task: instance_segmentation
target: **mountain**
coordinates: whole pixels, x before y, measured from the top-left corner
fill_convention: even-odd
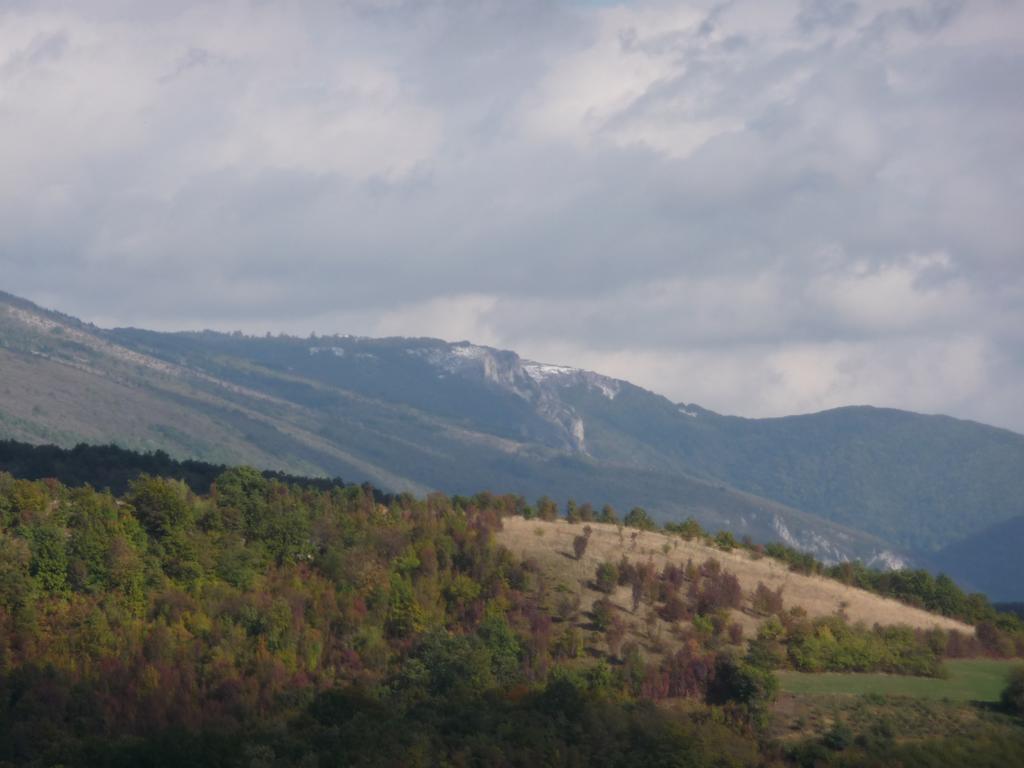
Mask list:
[[[949,545],[936,554],[932,560],[933,568],[947,573],[958,582],[972,589],[984,592],[994,600],[1018,601],[1024,593],[1024,557],[1024,515],[997,524]]]
[[[680,404],[629,383],[579,369],[524,360],[513,352],[431,339],[334,337],[249,337],[236,333],[159,333],[135,329],[104,330],[5,294],[0,299],[0,436],[43,444],[111,443],[225,464],[243,463],[297,474],[339,476],[396,491],[472,493],[482,488],[534,497],[547,494],[627,508],[638,504],[664,520],[693,515],[708,528],[726,528],[761,540],[778,539],[828,560],[857,557],[880,565],[919,562],[951,544],[1024,513],[1024,437],[1008,431],[946,417],[862,407],[777,419],[749,419],[720,415],[692,404]]]

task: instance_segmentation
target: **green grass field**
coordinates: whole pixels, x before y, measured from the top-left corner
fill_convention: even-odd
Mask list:
[[[940,679],[881,674],[861,674],[778,672],[781,690],[796,694],[829,694],[852,695],[877,694],[941,700],[962,701],[996,702],[1006,684],[1007,675],[1011,667],[1022,664],[1020,661],[987,660],[953,660],[945,662],[950,677]]]

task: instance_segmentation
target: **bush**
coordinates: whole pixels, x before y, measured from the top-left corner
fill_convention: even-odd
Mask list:
[[[754,611],[763,615],[769,615],[781,613],[783,609],[782,586],[773,591],[761,582],[759,582],[752,598],[752,607]]]
[[[709,559],[701,567],[702,578],[699,583],[695,581],[690,588],[690,597],[694,601],[696,612],[704,614],[710,613],[723,609],[738,608],[742,600],[742,589],[736,576],[722,569],[717,561]]]
[[[607,597],[601,597],[592,605],[592,613],[595,627],[600,631],[605,631],[611,626],[614,614],[615,607]]]
[[[703,536],[704,532],[700,525],[691,516],[681,523],[666,523],[665,528],[666,532],[677,534],[687,541]]]
[[[779,687],[777,678],[770,671],[754,667],[741,661],[723,655],[717,661],[713,681],[708,693],[708,700],[712,703],[724,703],[728,701],[737,701],[759,711],[776,699]]]
[[[822,742],[829,749],[835,751],[842,751],[850,747],[853,741],[853,734],[849,726],[842,722],[838,722],[824,736]]]
[[[670,595],[666,601],[661,611],[662,618],[666,621],[672,623],[686,619],[689,615],[689,611],[687,606],[683,600],[677,595]]]
[[[1024,666],[1013,668],[1008,677],[1008,682],[1007,686],[1002,693],[1002,703],[1007,710],[1012,713],[1024,716]]]
[[[577,535],[573,541],[573,549],[576,560],[581,560],[585,553],[589,543],[589,535]]]
[[[613,592],[618,584],[619,580],[619,570],[614,563],[606,561],[598,565],[595,574],[595,586],[600,591],[609,594]]]
[[[715,536],[714,543],[718,548],[724,551],[729,552],[736,548],[738,545],[732,533],[727,531],[721,531]]]

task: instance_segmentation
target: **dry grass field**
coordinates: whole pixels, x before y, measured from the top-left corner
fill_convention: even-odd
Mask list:
[[[678,536],[619,527],[607,524],[591,523],[592,533],[585,553],[579,561],[573,555],[573,539],[583,532],[583,524],[570,524],[563,520],[548,522],[507,516],[497,540],[521,557],[531,559],[567,593],[579,595],[581,612],[586,613],[601,595],[592,584],[598,564],[604,561],[618,562],[623,555],[635,562],[651,561],[660,572],[668,562],[684,567],[690,559],[696,566],[713,557],[727,571],[736,575],[744,591],[745,609],[733,611],[733,620],[743,626],[745,636],[752,637],[761,619],[748,609],[750,596],[760,581],[773,590],[781,585],[785,609],[799,605],[812,617],[831,615],[843,610],[851,623],[903,625],[924,629],[936,627],[973,634],[973,627],[952,619],[934,614],[822,577],[801,575],[790,571],[787,565],[768,557],[755,558],[750,552],[740,549],[727,552],[697,541],[687,541]],[[631,626],[631,634],[643,641],[649,652],[672,648],[674,636],[671,628],[659,618],[648,631],[646,610],[643,606],[634,615],[629,587],[620,586],[610,597]],[[651,643],[652,636],[660,641]]]

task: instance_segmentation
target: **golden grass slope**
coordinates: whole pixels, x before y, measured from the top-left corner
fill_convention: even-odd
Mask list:
[[[586,612],[600,595],[591,584],[598,564],[604,561],[618,562],[624,554],[632,561],[652,561],[659,571],[669,562],[683,567],[691,558],[696,566],[710,558],[718,560],[724,569],[736,575],[744,591],[745,605],[760,581],[772,589],[782,586],[784,607],[800,606],[812,617],[832,615],[843,610],[851,623],[902,625],[923,629],[938,628],[973,634],[973,627],[956,620],[915,608],[827,578],[792,573],[786,564],[765,556],[757,559],[750,552],[741,549],[725,552],[697,541],[687,541],[678,536],[653,532],[643,532],[608,524],[590,523],[592,534],[584,556],[578,562],[573,555],[573,539],[583,532],[583,524],[572,525],[563,520],[548,522],[507,516],[497,540],[519,556],[533,559],[549,577],[580,596],[582,610]],[[751,611],[733,611],[734,620],[742,625],[749,638],[761,621]],[[630,591],[621,586],[611,597],[618,608],[631,615]]]

